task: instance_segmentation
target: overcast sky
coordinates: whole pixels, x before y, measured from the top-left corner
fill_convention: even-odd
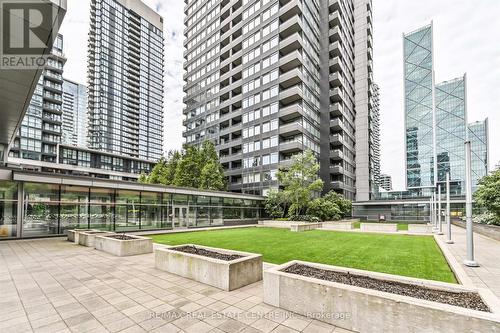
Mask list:
[[[500,33],[500,0],[373,0],[374,16],[374,77],[380,87],[381,99],[381,124],[382,172],[392,175],[395,189],[404,189],[404,132],[402,34],[434,21],[434,40],[436,81],[439,82],[462,76],[466,71],[467,75],[468,105],[468,117],[470,122],[489,117],[490,127],[490,163],[492,167],[500,161],[500,96],[500,46],[498,34]],[[164,29],[166,42],[165,71],[165,150],[180,148],[182,141],[182,93],[183,14],[184,0],[143,0],[164,17]],[[68,11],[61,30],[65,38],[65,52],[68,59],[65,68],[64,77],[86,84],[86,50],[89,19],[89,0],[68,0]]]

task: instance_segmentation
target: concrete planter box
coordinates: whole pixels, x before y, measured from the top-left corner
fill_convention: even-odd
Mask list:
[[[76,235],[78,244],[83,246],[90,247],[94,247],[95,245],[95,238],[98,236],[104,236],[116,234],[112,232],[102,231],[92,230],[94,231],[82,231],[77,233]]]
[[[477,292],[488,306],[494,311],[498,311],[498,299],[488,290],[481,290],[445,283],[410,278],[325,265],[294,261],[272,268],[264,272],[264,303],[306,316],[312,316],[316,319],[345,329],[360,332],[437,332],[441,333],[450,332],[500,332],[500,316],[498,312],[488,313],[430,301],[338,283],[282,272],[282,270],[296,263],[323,269],[366,276],[378,279],[425,286],[430,288],[456,292]]]
[[[122,240],[114,238],[103,236],[99,236],[95,237],[95,249],[109,253],[119,257],[126,256],[130,256],[144,254],[153,252],[153,241],[151,238],[133,235],[126,235],[134,238],[130,240]]]
[[[187,278],[227,291],[231,291],[262,280],[263,263],[262,262],[262,255],[258,254],[207,247],[189,244],[173,247],[175,248],[185,246],[195,246],[198,248],[225,254],[234,254],[243,256],[245,257],[234,260],[228,261],[172,250],[174,248],[155,248],[155,268]]]
[[[361,223],[360,226],[361,231],[374,232],[396,232],[398,231],[397,226],[397,224],[379,223]]]
[[[266,220],[264,221],[260,221],[258,222],[259,226],[269,227],[282,228],[290,229],[292,225],[299,225],[306,224],[306,222],[298,221],[282,221],[270,220]]]
[[[295,232],[300,232],[313,230],[318,229],[322,227],[322,223],[308,223],[304,224],[291,224],[290,229],[290,231]]]
[[[431,225],[423,224],[409,224],[408,227],[408,231],[409,233],[422,234],[432,234],[432,227]]]
[[[353,230],[354,228],[354,224],[356,221],[341,221],[337,222],[324,222],[322,228],[326,230]]]
[[[68,230],[67,233],[67,239],[69,242],[73,242],[77,244],[79,243],[79,233],[84,232],[95,231],[99,231],[95,229],[74,229],[72,230]]]

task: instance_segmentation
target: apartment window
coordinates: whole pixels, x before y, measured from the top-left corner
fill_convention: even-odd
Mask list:
[[[279,46],[278,45],[279,40],[277,36],[272,38],[266,42],[261,45],[263,45],[262,50],[263,54],[264,53],[277,46]]]
[[[264,69],[278,62],[279,58],[279,55],[277,51],[269,56],[263,59],[262,64],[262,69]]]
[[[262,33],[262,37],[264,37],[271,33],[273,31],[278,29],[279,25],[278,19],[277,19],[275,20],[274,20],[263,28]]]

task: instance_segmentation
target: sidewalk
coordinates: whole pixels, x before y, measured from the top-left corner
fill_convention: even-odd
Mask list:
[[[476,287],[490,289],[500,300],[500,242],[484,236],[474,233],[475,260],[479,263],[480,267],[472,268],[466,266],[462,263],[466,257],[466,236],[465,229],[456,226],[452,226],[452,239],[455,243],[446,245],[451,252],[462,266]],[[444,242],[447,238],[447,235],[439,236]]]

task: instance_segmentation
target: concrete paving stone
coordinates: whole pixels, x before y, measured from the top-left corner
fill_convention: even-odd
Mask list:
[[[61,321],[62,319],[57,313],[54,315],[48,316],[40,318],[35,320],[31,319],[30,322],[31,326],[34,328],[38,328],[44,326]]]
[[[273,333],[294,333],[299,332],[299,331],[292,329],[286,326],[280,325],[279,326],[275,328],[272,332]]]
[[[139,333],[148,332],[145,329],[138,325],[134,325],[122,331],[119,332],[124,333]]]
[[[239,332],[244,333],[261,333],[263,332],[253,327],[249,326],[247,327],[241,331]]]
[[[252,322],[252,327],[253,327],[265,333],[268,333],[275,329],[279,324],[273,321],[269,320],[265,318],[260,318],[262,319],[259,319],[253,323]]]
[[[162,326],[155,329],[150,332],[152,333],[176,333],[180,331],[180,328],[170,323],[167,324]]]
[[[205,333],[211,331],[214,327],[205,322],[201,321],[200,321],[186,328],[185,331],[188,333]]]
[[[160,316],[156,316],[156,314],[150,310],[143,310],[128,317],[131,319],[135,322],[138,323],[140,323],[147,320],[155,317],[159,317]]]
[[[287,326],[295,330],[300,331],[304,330],[309,324],[311,320],[295,317],[297,316],[292,316],[284,321],[281,325]]]
[[[120,312],[115,310],[115,312],[104,314],[106,315],[102,315],[96,316],[94,313],[94,317],[101,322],[101,323],[106,324],[129,318]]]
[[[235,332],[239,332],[246,328],[248,326],[236,320],[232,319],[228,319],[216,328],[220,329],[225,332],[230,333]]]
[[[12,333],[22,333],[33,332],[33,330],[29,322],[25,322],[23,323],[22,323],[9,327],[7,331],[6,329],[5,332]]]
[[[58,332],[69,328],[67,326],[63,321],[58,321],[60,322],[53,323],[45,326],[39,327],[41,328],[34,329],[34,332],[39,333],[51,333]]]
[[[139,323],[140,326],[148,332],[153,330],[159,327],[163,326],[169,322],[160,317],[155,317],[157,318],[149,318],[146,320]]]
[[[25,315],[23,316],[21,316],[5,320],[0,322],[0,331],[7,330],[9,327],[25,323],[29,323],[28,317]]]
[[[190,302],[178,308],[182,311],[189,313],[193,312],[199,309],[203,308],[203,306],[199,304],[192,302]]]
[[[129,327],[136,325],[135,322],[128,318],[124,318],[119,320],[109,322],[104,324],[105,328],[112,333],[121,331]]]
[[[191,326],[201,321],[197,319],[189,316],[184,316],[180,318],[173,321],[172,322],[173,324],[183,330],[184,330],[190,326]]]

